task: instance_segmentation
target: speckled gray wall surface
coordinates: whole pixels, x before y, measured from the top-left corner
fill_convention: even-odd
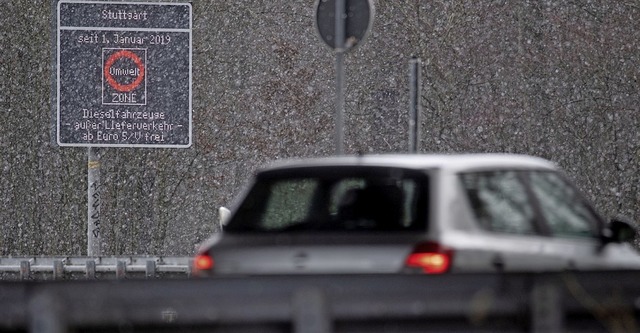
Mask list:
[[[367,41],[345,56],[345,153],[405,152],[408,144],[408,60],[415,55],[422,60],[421,148],[423,152],[501,152],[524,153],[556,160],[607,217],[619,213],[639,219],[640,96],[640,9],[634,2],[588,1],[375,1],[375,20]],[[189,255],[215,228],[218,205],[230,205],[256,167],[275,159],[333,155],[335,80],[334,55],[320,40],[314,27],[314,1],[193,1],[193,145],[187,149],[99,147],[102,177],[103,254]],[[56,145],[52,101],[55,18],[51,1],[0,1],[0,255],[79,255],[86,252],[87,148]]]

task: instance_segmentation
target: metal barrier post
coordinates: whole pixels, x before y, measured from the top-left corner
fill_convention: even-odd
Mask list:
[[[333,331],[326,297],[321,289],[313,288],[306,288],[294,292],[292,303],[293,309],[293,324],[295,333],[328,333]]]
[[[535,284],[531,293],[530,301],[531,315],[531,332],[538,333],[558,333],[563,332],[563,326],[562,319],[564,311],[563,311],[558,287],[550,282],[544,281]]]
[[[145,276],[147,279],[154,278],[156,273],[156,262],[152,260],[147,260],[146,263]]]
[[[126,276],[126,263],[123,261],[117,261],[116,266],[116,279],[124,279]]]
[[[29,332],[36,333],[64,333],[69,331],[64,316],[64,312],[58,299],[58,302],[51,293],[42,292],[36,295],[28,304],[28,320]]]
[[[96,277],[96,265],[95,261],[91,260],[87,260],[89,261],[86,261],[86,279],[95,279]]]
[[[55,280],[59,280],[64,278],[64,266],[62,261],[60,260],[54,260],[53,263],[53,279]]]
[[[20,276],[21,280],[25,280],[30,279],[31,275],[30,262],[25,260],[24,260],[20,262]]]

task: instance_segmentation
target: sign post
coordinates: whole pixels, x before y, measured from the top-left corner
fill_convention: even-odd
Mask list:
[[[335,61],[336,79],[336,132],[335,139],[336,155],[342,155],[344,152],[344,64],[345,42],[345,24],[346,26],[345,10],[346,0],[335,0],[334,16],[335,18],[335,41],[334,48],[336,57]]]
[[[420,152],[420,139],[421,135],[420,128],[421,100],[420,102],[421,84],[421,59],[413,57],[409,62],[410,101],[409,112],[409,146],[408,148],[410,153],[415,153]]]
[[[344,133],[344,53],[362,43],[371,29],[373,19],[373,5],[371,0],[316,0],[316,28],[319,36],[326,45],[334,51],[336,57],[335,61],[336,77],[336,103],[335,136],[336,155],[343,155]]]
[[[88,219],[87,224],[87,256],[101,256],[102,254],[101,206],[102,201],[101,194],[100,171],[100,162],[98,155],[97,148],[87,147],[87,153],[88,157],[87,174]]]

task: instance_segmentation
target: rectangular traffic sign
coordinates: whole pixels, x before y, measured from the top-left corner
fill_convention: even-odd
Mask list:
[[[189,3],[171,3],[78,1],[60,0],[57,7],[57,74],[56,78],[57,130],[57,141],[60,146],[83,146],[185,148],[192,145],[192,9]]]

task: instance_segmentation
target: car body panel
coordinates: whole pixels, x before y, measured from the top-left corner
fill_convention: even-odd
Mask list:
[[[536,231],[532,234],[519,234],[491,231],[480,225],[460,177],[464,174],[480,174],[496,172],[513,172],[519,179],[531,172],[549,172],[563,176],[554,163],[535,157],[505,154],[461,154],[457,155],[382,155],[348,156],[278,161],[260,170],[232,206],[228,231],[215,235],[201,246],[199,253],[211,254],[216,262],[213,271],[204,273],[226,274],[393,273],[408,272],[404,261],[417,245],[431,242],[454,251],[450,272],[522,271],[551,271],[569,269],[611,269],[640,268],[640,256],[629,244],[605,243],[600,232],[605,226],[605,222],[593,212],[593,234],[582,237],[557,237],[550,234],[548,228],[540,228],[540,206],[525,180],[526,195],[534,210]],[[428,179],[425,219],[427,224],[423,229],[407,231],[395,231],[367,233],[344,231],[260,232],[255,233],[237,227],[238,210],[248,198],[250,190],[271,177],[283,179],[316,175],[348,170],[366,173],[372,168],[380,168],[394,174],[422,175]],[[583,197],[578,197],[579,203],[587,205]]]
[[[403,234],[388,235],[377,234],[352,236],[348,235],[320,233],[321,234],[283,234],[266,237],[262,235],[227,235],[215,248],[215,272],[219,274],[305,274],[329,272],[336,273],[396,273],[403,268],[405,258],[411,250],[412,244],[420,240],[418,236],[410,234]]]

